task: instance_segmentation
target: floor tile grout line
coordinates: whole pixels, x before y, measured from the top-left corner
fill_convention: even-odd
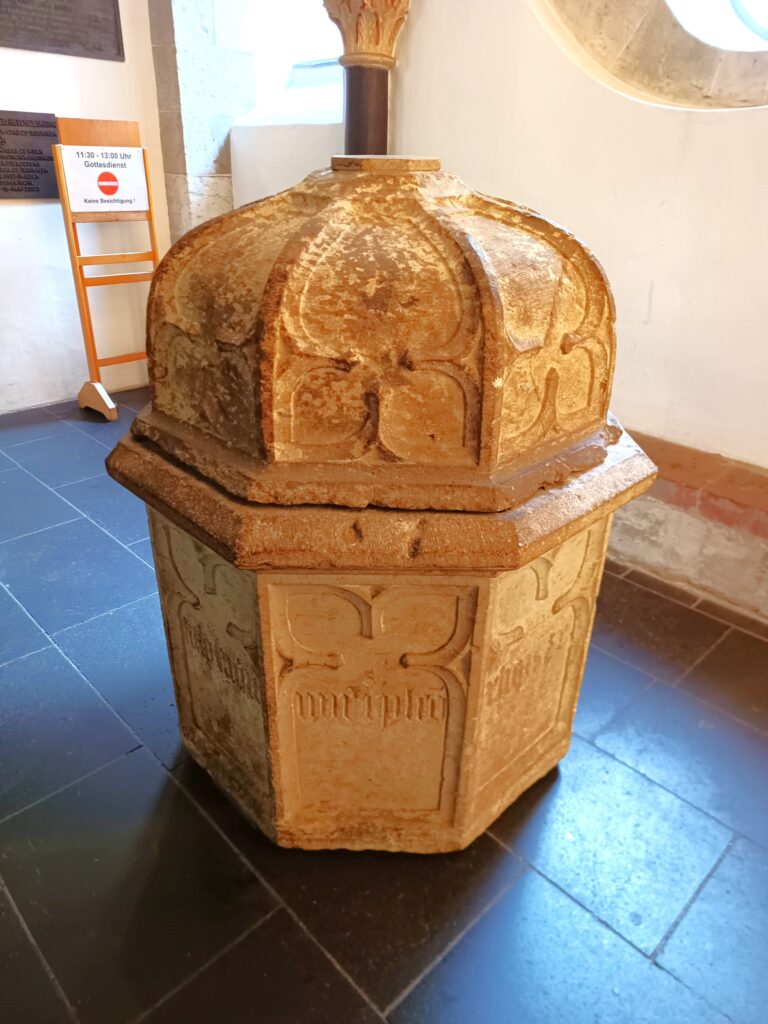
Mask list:
[[[45,633],[49,636],[52,646],[70,666],[73,670],[85,683],[101,702],[123,726],[136,742],[136,746],[129,751],[124,752],[124,754],[131,753],[140,747],[146,746],[143,740],[133,728],[103,695],[59,645],[53,635]],[[19,607],[23,609],[38,628],[42,629],[41,623],[27,610],[13,593],[5,588],[10,597]]]
[[[11,450],[33,444],[42,441],[48,441],[54,438],[69,436],[66,430],[75,430],[70,425],[54,417],[51,426],[62,426],[66,429],[56,431],[55,433],[45,434],[39,437],[29,439],[25,441],[17,442],[13,444],[0,447],[0,451],[8,457],[12,459],[12,457],[9,453]]]
[[[103,526],[67,498],[57,492],[56,488],[47,483],[38,476],[26,469],[25,472],[29,473],[32,478],[40,483],[49,490],[59,499],[63,502],[65,502],[78,512],[81,518],[86,519],[104,534],[127,551],[131,551],[132,555],[145,565],[149,564],[135,552],[131,550],[126,543],[122,541]],[[94,480],[100,476],[104,476],[109,477],[109,473],[105,471],[94,476],[87,476],[82,479],[89,480]],[[73,480],[72,483],[82,483],[84,480]],[[59,485],[65,487],[69,486],[68,482]],[[19,466],[19,469],[25,469],[25,466]],[[143,541],[147,539],[143,537],[138,539]],[[134,540],[134,544],[139,543]],[[147,537],[150,536],[147,531]],[[54,527],[47,527],[51,529]]]
[[[56,528],[86,518],[82,513],[75,509],[78,513],[76,517],[35,530],[9,538],[0,542],[0,547],[5,544],[9,544],[15,541],[30,537]]]
[[[768,634],[759,632],[748,625],[734,622],[719,616],[712,612],[701,609],[696,606],[699,613],[709,618],[764,642],[768,642]],[[768,623],[758,619],[750,617],[746,612],[740,612],[736,611],[734,613],[742,616],[755,624],[764,630],[768,629]],[[717,604],[712,598],[706,597],[702,597],[700,603],[706,600],[710,600]]]
[[[151,1006],[140,1012],[138,1016],[131,1018],[129,1024],[139,1024],[184,989],[207,970],[261,927],[283,907],[277,904],[269,910],[257,921],[252,923],[234,939],[225,945],[183,980],[167,992]]]
[[[674,592],[663,591],[655,589],[647,584],[637,580],[628,578],[628,573],[636,571],[643,572],[643,570],[636,570],[631,568],[626,575],[619,577],[629,584],[633,585],[646,592],[658,597],[669,600],[678,605],[689,609],[694,610],[697,603],[702,599],[699,595],[698,597],[692,592],[680,588],[680,592],[695,597],[693,604],[687,602],[675,596]],[[675,587],[671,583],[669,587]],[[660,582],[666,582],[661,579]]]
[[[53,414],[57,421],[65,424],[83,436],[85,436],[110,450],[113,445],[109,445],[95,437],[91,432],[84,430],[76,423]],[[131,427],[126,427],[126,433],[130,428]],[[116,422],[114,421],[104,421],[107,422]],[[61,435],[53,435],[57,437]],[[98,426],[100,424],[94,424]]]
[[[768,729],[759,726],[708,700],[700,695],[677,685],[700,663],[700,661],[716,648],[733,629],[739,629],[735,626],[728,630],[688,669],[677,680],[669,681],[657,676],[652,676],[592,641],[590,645],[602,653],[614,658],[622,664],[647,677],[649,681],[637,696],[626,705],[615,712],[606,724],[602,725],[592,737],[585,736],[574,727],[573,732],[582,739],[594,745],[594,741],[632,707],[636,705],[649,691],[653,685],[671,689],[732,721],[746,727],[762,736],[768,736]]]
[[[149,753],[155,758],[177,787],[237,856],[247,867],[269,894],[283,906],[288,914],[339,973],[341,974],[381,1021],[387,1024],[386,1019],[367,993],[312,933],[296,912],[256,868],[247,856],[219,825],[216,821],[175,776],[173,772],[168,770],[151,750],[147,748]],[[238,809],[237,814],[243,814]]]
[[[46,632],[45,635],[51,640],[70,630],[76,629],[80,627],[117,612],[122,611],[150,598],[159,594],[156,588],[152,593],[144,595],[131,601],[126,603],[96,614],[69,626],[66,626],[51,633]]]
[[[735,844],[740,837],[738,833],[734,830],[729,840],[709,870],[696,888],[694,892],[674,920],[657,945],[650,957],[651,961],[658,966],[664,967],[656,962],[663,953],[669,941],[702,892],[733,848]]]
[[[709,610],[704,610],[699,606],[705,601],[710,601],[716,605],[728,608],[710,594],[698,594],[694,603],[690,605],[677,599],[672,595],[655,590],[640,582],[626,578],[628,572],[635,571],[630,567],[620,577],[606,569],[608,573],[657,597],[665,598],[682,607],[697,611],[701,615],[720,623],[733,629],[737,629],[759,639],[766,640],[766,637],[747,625],[735,623]],[[746,619],[756,623],[760,628],[768,625],[760,620],[751,616],[746,612],[741,612],[733,608],[735,614],[743,615]],[[695,597],[695,591],[687,591],[681,588],[683,593],[688,593]],[[638,572],[645,571],[637,569]]]
[[[613,934],[623,943],[641,955],[646,962],[670,977],[729,1021],[732,1019],[723,1011],[709,1002],[707,998],[676,975],[665,966],[656,961],[659,950],[668,939],[676,927],[736,841],[743,837],[734,830],[726,846],[682,910],[653,952],[649,954],[635,944],[608,922],[604,920],[590,908],[534,864],[528,861],[487,829],[486,833],[508,852],[517,857],[536,874],[550,884]]]
[[[530,870],[550,884],[586,913],[618,938],[626,945],[637,952],[646,960],[650,960],[650,955],[634,943],[609,922],[601,917],[596,911],[583,902],[562,885],[548,875],[540,868],[510,846],[488,829],[486,833],[498,843],[505,851],[521,860]]]
[[[742,838],[768,852],[768,844],[761,840],[756,839],[730,824],[718,818],[709,811],[695,804],[691,800],[645,774],[630,764],[623,761],[610,751],[598,745],[594,742],[580,737],[583,741],[587,743],[600,753],[606,756],[618,764],[638,775],[647,782],[669,794],[728,831],[738,838]]]
[[[75,779],[49,792],[28,804],[0,818],[0,827],[13,819],[33,809],[48,800],[85,781],[96,774],[127,757],[139,750],[144,748],[144,744],[139,742],[137,746],[123,752]]]
[[[685,669],[681,672],[671,684],[673,688],[678,688],[680,682],[698,667],[733,631],[735,627],[728,625],[724,632],[698,657]]]
[[[589,737],[579,733],[574,719],[573,733],[578,736],[583,740],[594,746],[594,740],[604,732],[608,730],[618,719],[632,708],[636,706],[638,702],[644,698],[652,688],[660,684],[664,685],[657,677],[649,677],[648,681],[639,692],[636,697],[632,698],[627,704],[621,707],[617,708],[607,721],[596,730],[593,736]]]
[[[0,891],[4,894],[15,917],[26,938],[42,966],[44,971],[74,1024],[79,1024],[79,1017],[74,1007],[70,1002],[59,980],[37,942],[2,876],[0,876]]]
[[[589,643],[589,648],[594,648],[614,659],[626,667],[630,668],[639,673],[646,676],[650,680],[656,681],[659,677],[651,675],[648,671],[639,667],[613,651],[601,645],[594,637],[595,630],[593,628]]]
[[[520,861],[521,869],[520,875],[505,885],[501,889],[469,922],[446,946],[398,995],[382,1012],[386,1020],[390,1015],[451,952],[469,933],[514,887],[520,880],[524,873],[524,869],[531,867],[513,851],[509,851],[504,847],[505,851]]]
[[[77,511],[79,517],[85,519],[117,543],[127,550],[144,565],[149,565],[141,557],[134,552],[130,551],[130,547],[81,510],[53,487],[26,468],[15,462],[16,466],[26,473],[33,479],[49,490],[61,500]],[[79,483],[89,479],[95,479],[102,476],[109,476],[106,472],[92,477],[87,477],[80,481],[72,481],[72,483]],[[9,540],[0,543],[8,543],[12,540],[16,540],[21,538],[10,538]],[[57,525],[65,525],[62,523],[43,529],[53,529]],[[61,487],[69,486],[69,484],[62,484]],[[32,531],[32,533],[43,532],[41,531]],[[147,538],[139,538],[142,540]],[[30,534],[22,536],[29,536]]]
[[[59,493],[60,491],[68,487],[73,486],[95,479],[100,479],[105,476],[108,476],[105,470],[98,473],[74,480],[68,481],[64,483],[55,485],[45,484],[61,497],[65,497]]]
[[[47,650],[52,646],[46,633],[45,637],[48,642],[41,647],[17,656],[6,661],[0,662],[0,670],[18,662]]]

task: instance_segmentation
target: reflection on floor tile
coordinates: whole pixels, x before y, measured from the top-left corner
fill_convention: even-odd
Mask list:
[[[530,871],[503,898],[395,1010],[390,1019],[397,1024],[571,1024],[726,1024],[725,1018],[664,971],[655,966],[543,878]]]
[[[634,701],[651,683],[651,677],[594,647],[589,651],[574,724],[575,733],[589,740],[620,711]]]
[[[149,594],[156,589],[155,575],[149,567],[88,520],[81,519],[0,545],[0,579],[22,603],[39,624],[49,632],[57,631]]]
[[[31,932],[84,1024],[123,1024],[148,1008],[271,910],[275,903],[251,872],[210,827],[146,751],[140,749],[0,825],[0,870]]]
[[[281,909],[149,1016],[147,1024],[210,1024],[215,1021],[231,1023],[252,1021],[265,1024],[373,1024],[381,1019],[342,976],[300,927]]]
[[[726,847],[731,835],[730,831],[676,797],[577,738],[558,771],[536,785],[493,825],[490,831],[640,949],[651,954]]]
[[[174,774],[241,848],[255,868],[301,918],[312,933],[382,1010],[506,887],[514,881],[521,869],[521,863],[484,835],[463,852],[437,856],[338,851],[309,852],[279,849],[253,827],[218,793],[201,770],[189,762]]]
[[[167,766],[174,767],[183,755],[177,721],[177,716],[159,600],[153,595],[125,607],[94,618],[84,623],[55,634],[55,641],[83,674],[128,724],[137,735]]]
[[[0,475],[0,543],[79,518],[81,513],[22,469],[16,468]]]
[[[660,958],[660,963],[740,1024],[765,1024],[768,1004],[768,972],[764,969],[768,961],[768,852],[741,838],[737,841],[709,880],[667,944]]]
[[[137,741],[57,650],[51,647],[0,667],[0,716],[3,738],[0,747],[0,819],[42,798],[135,747]]]
[[[128,545],[148,537],[148,528],[146,508],[145,504],[106,474],[58,488],[58,493],[64,498],[123,544]]]
[[[659,684],[647,692],[595,740],[598,746],[718,819],[730,827],[768,845],[768,737],[669,687]]]
[[[652,676],[666,680],[674,680],[711,647],[726,631],[727,627],[713,619],[616,577],[606,575],[602,583],[593,633],[593,643],[603,650],[619,657]]]

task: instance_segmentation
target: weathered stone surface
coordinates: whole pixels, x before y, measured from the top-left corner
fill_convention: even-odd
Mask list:
[[[235,569],[219,555],[153,512],[152,535],[184,740],[196,758],[267,834],[285,846],[400,849],[428,852],[461,848],[477,836],[516,796],[557,763],[567,750],[609,526],[606,518],[520,569],[488,576],[252,573]]]
[[[155,275],[149,308],[148,345],[154,398],[109,458],[110,474],[150,504],[153,545],[184,741],[193,755],[266,834],[282,845],[433,852],[462,848],[567,751],[612,512],[650,485],[655,468],[607,411],[614,354],[612,299],[598,264],[573,237],[529,211],[473,193],[431,159],[342,157],[288,192],[219,218],[190,233],[173,248]]]
[[[336,158],[332,170],[314,174],[290,191],[229,214],[185,236],[156,274],[149,311],[148,346],[154,389],[153,411],[140,416],[134,431],[244,499],[282,504],[325,503],[353,506],[495,510],[513,507],[543,487],[600,462],[620,432],[606,420],[614,359],[613,305],[599,264],[572,236],[529,211],[473,193],[455,177],[437,171],[438,161],[397,158]]]

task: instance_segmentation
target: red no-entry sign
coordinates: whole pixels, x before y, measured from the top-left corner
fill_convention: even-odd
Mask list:
[[[71,145],[62,145],[60,153],[68,191],[70,208],[73,213],[90,212],[136,212],[149,210],[149,201],[143,151],[140,147],[102,147],[82,148]]]
[[[98,177],[97,182],[99,190],[104,194],[108,196],[114,195],[118,189],[118,179],[112,172],[102,172]]]

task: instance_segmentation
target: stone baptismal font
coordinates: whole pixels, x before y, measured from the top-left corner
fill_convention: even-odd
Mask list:
[[[146,501],[183,739],[191,754],[264,833],[283,846],[440,852],[464,847],[567,753],[613,511],[649,486],[655,469],[608,412],[615,349],[613,303],[600,265],[574,237],[527,209],[473,192],[432,159],[349,154],[285,192],[220,217],[191,231],[171,249],[155,275],[149,302],[147,343],[153,398],[109,458],[110,474]],[[344,34],[351,108],[357,87],[385,83],[407,3],[401,0],[326,0]]]

